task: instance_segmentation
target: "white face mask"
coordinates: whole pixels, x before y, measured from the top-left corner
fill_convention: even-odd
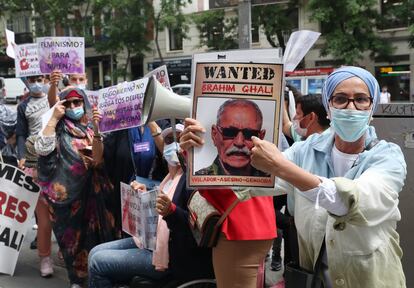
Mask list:
[[[301,128],[300,126],[300,122],[301,120],[294,119],[292,122],[293,128],[297,134],[301,136],[302,137],[306,137],[307,133],[307,128]]]

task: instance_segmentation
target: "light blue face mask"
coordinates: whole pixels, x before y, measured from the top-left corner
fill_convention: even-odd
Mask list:
[[[44,86],[44,84],[42,83],[35,82],[37,83],[33,83],[29,84],[29,91],[33,94],[37,95],[43,92]]]
[[[358,140],[365,133],[369,126],[369,122],[371,115],[371,110],[363,110],[341,109],[337,109],[330,106],[331,121],[330,125],[337,135],[343,140],[347,142],[354,142]]]
[[[176,166],[179,164],[179,160],[176,152],[178,151],[178,144],[177,142],[173,142],[173,143],[166,145],[164,145],[163,156],[170,166]]]
[[[78,84],[73,84],[71,85],[82,90],[85,90],[86,88],[86,84],[82,83]]]
[[[66,109],[65,111],[65,115],[69,118],[73,120],[79,120],[84,114],[84,108],[82,107],[75,107],[77,108],[70,109]]]

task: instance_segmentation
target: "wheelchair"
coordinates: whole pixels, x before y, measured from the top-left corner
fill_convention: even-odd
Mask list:
[[[171,277],[167,277],[158,281],[149,280],[138,276],[135,276],[129,284],[129,288],[217,288],[215,279],[199,279],[188,281],[180,281]]]

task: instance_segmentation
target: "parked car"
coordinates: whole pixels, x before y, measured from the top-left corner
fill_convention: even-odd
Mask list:
[[[13,103],[17,104],[26,91],[26,86],[20,78],[1,78],[0,76],[0,87],[1,85],[0,92],[1,90],[0,99],[4,99],[5,104],[6,103]]]
[[[176,94],[188,97],[191,97],[190,92],[191,94],[191,84],[178,84],[171,87],[174,93],[176,93]]]

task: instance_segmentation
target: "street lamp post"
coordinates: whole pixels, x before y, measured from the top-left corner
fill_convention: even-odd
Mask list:
[[[239,0],[238,4],[238,8],[239,40],[239,49],[250,49],[251,47],[251,43],[252,39],[251,34],[251,0]]]

